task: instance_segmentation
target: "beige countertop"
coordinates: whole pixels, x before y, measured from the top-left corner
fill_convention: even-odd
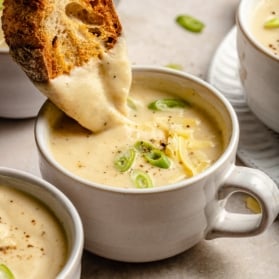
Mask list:
[[[234,17],[238,0],[216,0],[212,1],[196,0],[181,1],[177,0],[163,0],[157,1],[139,0],[121,0],[118,9],[126,36],[130,59],[133,64],[158,65],[163,66],[170,63],[180,64],[185,71],[205,79],[213,54],[223,38],[234,25]],[[257,278],[270,279],[279,278],[279,224],[277,220],[268,231],[256,237],[237,239],[227,238],[204,241],[187,251],[174,257],[157,262],[136,264],[116,262],[101,258],[85,251],[83,256],[82,279],[102,279],[109,278],[120,279],[124,278],[139,279],[148,278],[155,279],[206,278],[252,279]],[[7,119],[0,119],[0,164],[3,166],[21,169],[40,176],[39,171],[36,148],[33,133],[34,119],[11,120]],[[174,20],[176,15],[182,13],[187,13],[195,16],[205,22],[206,26],[202,34],[192,34],[177,26]]]

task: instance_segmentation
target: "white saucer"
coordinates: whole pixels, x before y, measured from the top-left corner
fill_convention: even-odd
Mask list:
[[[208,82],[214,86],[222,93],[226,96],[233,106],[238,116],[240,127],[240,139],[238,151],[237,153],[240,159],[248,166],[260,169],[272,178],[279,187],[279,134],[272,131],[261,123],[249,109],[246,103],[242,86],[240,80],[238,70],[239,61],[237,56],[236,43],[236,26],[226,35],[216,51],[210,66],[208,74]]]

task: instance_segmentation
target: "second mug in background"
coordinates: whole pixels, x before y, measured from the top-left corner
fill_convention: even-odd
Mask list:
[[[240,62],[240,76],[248,106],[255,115],[268,127],[279,133],[279,119],[278,115],[279,99],[279,26],[272,24],[272,20],[279,20],[279,0],[241,0],[236,16],[237,32],[237,49]]]

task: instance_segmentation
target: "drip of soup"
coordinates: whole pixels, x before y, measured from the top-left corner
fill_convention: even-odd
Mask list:
[[[93,59],[81,67],[77,67],[71,71],[69,75],[62,75],[49,81],[47,84],[36,84],[40,91],[48,97],[63,111],[68,115],[76,120],[84,127],[92,131],[97,132],[116,126],[125,122],[127,113],[127,99],[131,83],[131,72],[130,63],[127,58],[125,38],[120,37],[114,47],[104,54],[101,60]]]
[[[72,173],[89,181],[106,185],[128,188],[137,188],[156,187],[177,182],[195,175],[205,170],[217,160],[224,150],[225,140],[220,126],[209,111],[191,101],[191,97],[198,94],[194,91],[189,92],[189,98],[185,100],[176,95],[149,85],[144,82],[134,82],[130,92],[129,99],[128,122],[99,133],[93,133],[83,128],[72,119],[61,113],[52,126],[49,136],[50,149],[56,161]],[[56,110],[56,112],[48,111],[49,115],[57,115],[57,109],[53,105],[50,110]]]
[[[16,279],[54,279],[65,264],[67,253],[66,237],[60,224],[54,216],[42,203],[30,196],[20,191],[4,185],[0,185],[0,263],[8,267],[11,271]]]
[[[259,43],[263,45],[268,51],[279,58],[279,4],[279,0],[261,0],[258,4],[252,14],[251,21],[251,28],[252,32]],[[277,26],[275,23],[277,20]],[[273,20],[273,24],[272,23]]]

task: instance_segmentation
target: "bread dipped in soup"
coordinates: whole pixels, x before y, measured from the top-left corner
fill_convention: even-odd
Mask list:
[[[122,32],[122,27],[114,7],[112,0],[79,0],[75,1],[65,0],[60,1],[34,0],[26,1],[4,0],[2,23],[5,39],[10,49],[10,53],[14,59],[22,68],[30,79],[39,89],[44,94],[57,106],[68,115],[73,118],[86,128],[94,132],[98,132],[126,121],[127,109],[126,105],[131,81],[131,69]]]

